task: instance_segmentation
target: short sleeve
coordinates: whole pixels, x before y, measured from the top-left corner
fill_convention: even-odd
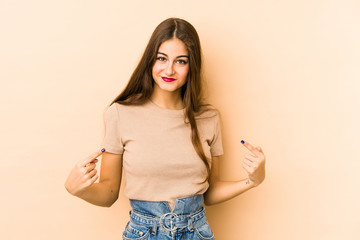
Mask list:
[[[121,138],[120,127],[119,115],[117,107],[117,103],[114,103],[107,109],[104,115],[104,121],[105,125],[104,130],[104,138],[102,142],[102,148],[105,148],[107,153],[108,152],[116,154],[122,154],[124,150],[124,149]]]
[[[223,149],[221,131],[221,127],[219,114],[216,114],[213,119],[214,119],[214,132],[212,141],[210,143],[210,148],[211,156],[218,156],[223,155]]]

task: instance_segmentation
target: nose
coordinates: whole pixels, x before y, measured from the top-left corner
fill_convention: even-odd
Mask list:
[[[174,66],[173,62],[169,61],[165,71],[165,73],[169,76],[173,75],[175,73]]]

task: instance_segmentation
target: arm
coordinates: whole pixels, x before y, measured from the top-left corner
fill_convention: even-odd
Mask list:
[[[212,205],[226,201],[231,199],[250,189],[254,187],[254,184],[248,179],[237,181],[221,181],[219,177],[219,157],[212,157],[212,165],[210,177],[209,182],[209,187],[204,196],[204,200],[206,205]]]
[[[105,207],[109,207],[117,200],[121,183],[122,169],[122,155],[118,154],[106,153],[106,152],[102,154],[102,159],[100,175],[100,179],[98,183],[94,183],[97,178],[95,166],[94,156],[91,156],[81,163],[81,162],[76,165],[70,174],[65,184],[66,189],[73,195],[78,197],[92,204]],[[84,174],[84,169],[89,168],[85,171],[89,174]],[[94,175],[90,173],[94,170]],[[85,166],[88,162],[89,164]]]
[[[237,181],[221,181],[219,175],[219,157],[212,157],[212,166],[209,181],[209,187],[207,191],[204,195],[204,200],[206,205],[211,205],[223,202],[231,199],[252,188],[257,186],[264,180],[265,176],[265,157],[260,147],[255,148],[250,145],[247,141],[244,145],[255,155],[245,154],[245,159],[243,163],[243,168],[248,172],[249,177],[243,180]]]

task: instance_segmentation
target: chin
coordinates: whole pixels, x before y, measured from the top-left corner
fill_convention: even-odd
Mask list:
[[[162,84],[157,84],[160,89],[164,91],[173,92],[174,92],[180,89],[178,88],[181,88],[181,86],[179,86],[176,84],[171,84],[165,83],[167,84],[160,83]]]
[[[165,88],[161,88],[161,90],[169,92],[177,92],[175,91],[179,90],[179,88],[175,88],[163,87]]]

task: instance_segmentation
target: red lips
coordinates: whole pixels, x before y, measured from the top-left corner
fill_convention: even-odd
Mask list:
[[[176,79],[173,78],[161,77],[165,82],[172,82],[176,80]]]

